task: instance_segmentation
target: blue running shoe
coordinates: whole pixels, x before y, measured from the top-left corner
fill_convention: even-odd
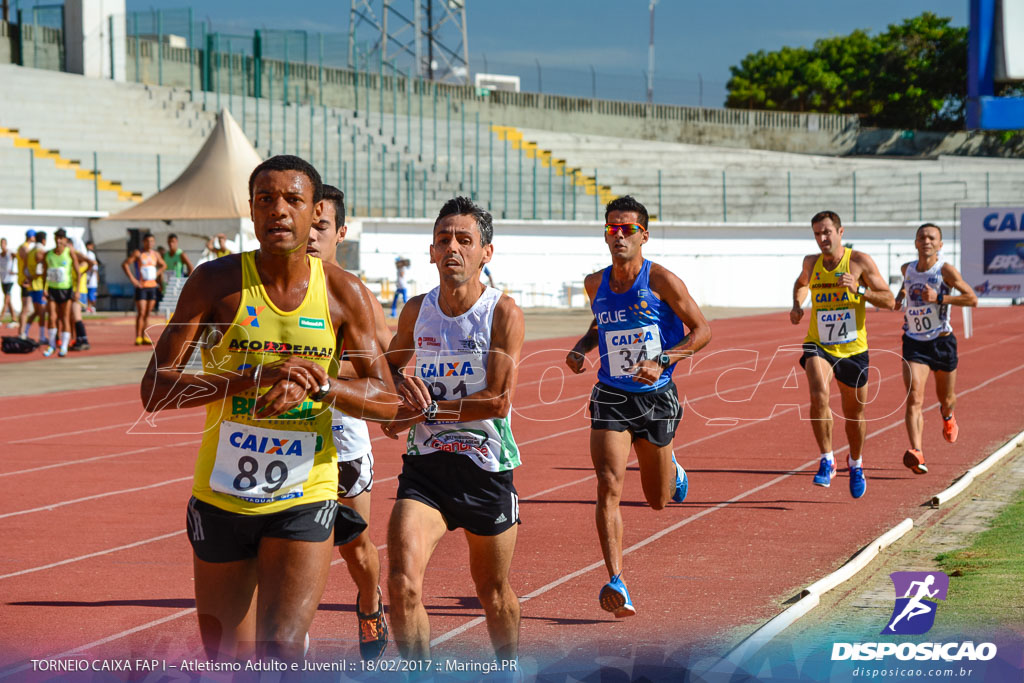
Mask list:
[[[628,590],[619,575],[615,575],[600,591],[599,600],[601,606],[605,611],[612,612],[617,619],[635,615],[636,611],[632,603]]]
[[[855,500],[863,496],[866,490],[866,480],[863,473],[863,469],[859,467],[852,467],[850,470],[850,491],[851,495]]]
[[[677,503],[683,503],[688,493],[688,478],[686,472],[678,463],[673,455],[673,463],[676,469],[676,473],[675,490],[671,499]]]
[[[834,460],[830,461],[824,457],[820,459],[819,469],[813,480],[814,485],[828,488],[832,479],[836,474],[836,465]]]

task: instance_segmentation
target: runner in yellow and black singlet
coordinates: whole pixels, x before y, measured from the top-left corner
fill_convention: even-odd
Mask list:
[[[329,574],[337,513],[337,474],[329,408],[332,404],[354,415],[387,421],[394,417],[398,402],[383,356],[378,352],[350,358],[356,377],[345,382],[330,378],[326,369],[337,346],[376,350],[371,295],[357,278],[305,254],[309,231],[321,212],[322,184],[317,170],[296,156],[275,156],[253,170],[249,183],[251,213],[260,250],[226,257],[200,265],[184,284],[172,323],[161,336],[141,387],[145,408],[150,412],[207,405],[208,414],[187,513],[188,535],[193,548],[197,615],[203,642],[209,659],[259,657],[295,660],[303,655],[307,633]],[[194,375],[183,371],[194,347],[203,343],[204,372]],[[353,512],[348,527],[353,536],[363,529],[364,522]]]
[[[863,409],[867,399],[868,349],[865,319],[866,302],[889,310],[895,298],[870,255],[845,247],[842,242],[843,230],[839,216],[832,211],[823,211],[812,217],[811,225],[820,253],[804,256],[801,272],[795,283],[790,321],[798,325],[803,316],[802,304],[811,295],[811,315],[800,363],[807,375],[811,401],[810,413],[812,428],[821,453],[819,469],[813,480],[814,485],[829,487],[836,470],[832,444],[833,421],[829,401],[832,375],[838,380],[849,448],[850,493],[855,498],[860,498],[867,488],[862,463],[862,453],[866,432]]]

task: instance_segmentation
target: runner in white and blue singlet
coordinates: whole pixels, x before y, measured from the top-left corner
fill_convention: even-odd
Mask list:
[[[681,280],[665,268],[642,258],[641,247],[649,239],[647,210],[633,198],[628,196],[611,201],[606,208],[605,240],[612,256],[612,266],[586,277],[585,284],[595,317],[589,330],[568,355],[565,363],[576,373],[584,372],[585,354],[597,346],[600,351],[600,367],[590,403],[592,423],[590,448],[597,478],[597,530],[610,580],[600,591],[600,606],[622,618],[636,613],[622,576],[622,518],[618,509],[631,445],[637,455],[646,502],[654,509],[660,510],[670,501],[683,502],[688,486],[686,474],[676,461],[671,447],[682,411],[671,375],[677,362],[692,355],[710,341],[710,327]]]
[[[903,457],[903,464],[917,474],[926,474],[928,470],[923,453],[923,407],[925,386],[930,372],[935,374],[935,387],[943,422],[943,438],[950,443],[956,442],[959,428],[953,413],[956,404],[955,383],[958,360],[957,341],[949,316],[949,305],[977,306],[977,295],[953,264],[945,261],[941,256],[942,236],[940,227],[926,222],[918,228],[915,238],[918,259],[902,265],[904,283],[895,300],[894,310],[904,310],[904,332],[902,340],[903,376],[907,394],[905,421],[910,444]]]

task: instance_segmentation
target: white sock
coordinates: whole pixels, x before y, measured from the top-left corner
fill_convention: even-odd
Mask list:
[[[829,463],[834,463],[834,455],[832,451],[830,451],[826,453],[822,453],[820,457],[823,458],[827,459]]]
[[[71,335],[70,332],[65,331],[60,333],[60,339],[61,349],[66,352],[67,351]]]
[[[56,344],[57,328],[51,328],[47,330],[47,339],[49,346],[53,347],[57,345]]]
[[[854,459],[848,457],[848,465],[851,469],[854,468],[862,468],[862,458]]]

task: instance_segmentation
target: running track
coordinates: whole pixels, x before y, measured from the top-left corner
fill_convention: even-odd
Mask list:
[[[798,589],[834,569],[866,543],[907,516],[916,517],[929,497],[1024,426],[1024,357],[1015,352],[1024,333],[1024,318],[1017,309],[976,310],[974,338],[959,341],[962,362],[958,380],[960,439],[954,446],[942,442],[931,382],[926,406],[925,451],[931,474],[916,477],[900,464],[905,444],[898,353],[900,315],[875,311],[867,316],[874,374],[865,459],[869,490],[861,501],[851,500],[844,471],[829,490],[810,485],[818,457],[808,423],[805,380],[795,361],[807,319],[796,328],[781,314],[714,321],[712,343],[690,367],[678,367],[674,378],[688,405],[675,442],[677,456],[691,476],[688,501],[656,513],[644,505],[634,462],[623,500],[625,576],[640,614],[618,621],[599,609],[595,596],[606,578],[593,524],[594,481],[589,463],[585,406],[595,375],[565,376],[562,361],[571,339],[536,341],[525,345],[512,424],[526,464],[515,473],[523,520],[513,567],[513,586],[523,600],[521,654],[551,668],[608,657],[635,657],[676,670],[774,615]],[[172,660],[199,655],[192,586],[191,553],[184,531],[184,513],[202,418],[198,410],[165,413],[152,424],[141,423],[137,384],[55,394],[0,398],[0,488],[0,537],[5,549],[0,568],[0,678],[46,678],[25,672],[26,660],[73,652],[83,657],[156,657]],[[449,533],[434,554],[424,589],[436,656],[489,657],[488,640],[468,572],[464,539]],[[338,561],[310,633],[316,658],[357,660],[353,585]],[[371,527],[381,547],[400,466],[400,445],[372,429],[377,462]],[[836,420],[836,451],[844,465],[846,438]]]

